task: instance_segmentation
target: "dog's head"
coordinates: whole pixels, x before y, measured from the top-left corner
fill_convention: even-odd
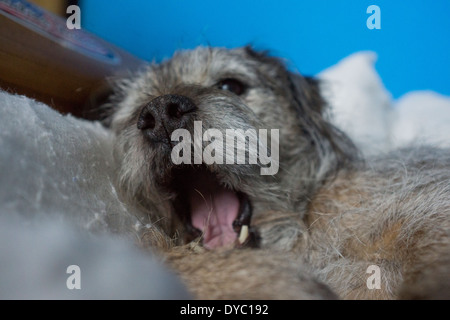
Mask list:
[[[187,241],[201,235],[203,243],[207,248],[258,243],[258,226],[252,225],[251,219],[270,211],[294,213],[300,218],[310,195],[330,173],[351,156],[351,144],[322,118],[323,105],[316,82],[288,71],[280,60],[246,47],[232,50],[217,48],[198,48],[192,51],[179,52],[173,58],[158,65],[151,65],[134,76],[120,83],[111,104],[114,111],[111,121],[112,128],[117,135],[116,154],[120,164],[120,185],[127,198],[147,209],[149,213]]]

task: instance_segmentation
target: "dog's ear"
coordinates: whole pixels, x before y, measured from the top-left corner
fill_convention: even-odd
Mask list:
[[[257,61],[261,62],[261,67],[266,66],[265,73],[270,75],[267,80],[272,81],[279,81],[277,84],[279,87],[280,83],[287,83],[288,88],[292,95],[292,96],[299,108],[307,106],[316,112],[322,113],[324,109],[324,102],[320,94],[319,83],[317,79],[310,77],[304,77],[297,73],[291,72],[286,69],[285,61],[279,58],[271,56],[267,50],[261,51],[256,50],[251,46],[249,45],[244,48],[248,56]],[[304,114],[303,110],[298,110],[299,114]]]
[[[304,78],[309,86],[308,91],[309,99],[311,104],[314,109],[321,114],[324,112],[325,101],[324,101],[322,96],[320,92],[320,82],[317,78],[305,76]]]
[[[288,75],[287,75],[289,86],[292,96],[296,103],[296,107],[299,108],[300,115],[304,114],[308,111],[304,108],[310,109],[309,111],[317,112],[321,115],[323,114],[324,110],[325,103],[320,93],[319,80],[312,77],[305,77],[299,74],[287,71]]]
[[[243,48],[247,55],[252,58],[259,61],[264,62],[269,62],[274,58],[269,55],[269,51],[267,50],[255,50],[252,45],[248,45]]]
[[[287,70],[288,85],[291,92],[292,106],[296,111],[298,118],[299,124],[304,132],[311,138],[311,142],[315,145],[319,153],[326,157],[326,153],[331,150],[337,158],[338,167],[349,160],[359,156],[358,152],[352,141],[340,130],[327,121],[324,115],[326,104],[320,92],[320,81],[311,77],[305,77]]]
[[[323,116],[324,106],[324,102],[321,96],[318,81],[310,77],[303,77],[302,75],[286,70],[285,80],[288,88],[291,102],[290,103],[291,107],[295,109],[300,125],[305,133],[307,133],[314,140],[321,140],[317,135],[328,137],[327,127],[328,126]]]
[[[337,157],[337,161],[338,165],[358,156],[355,146],[346,135],[327,121],[324,116],[326,106],[325,102],[320,93],[320,85],[319,81],[311,77],[305,77],[300,74],[288,70],[284,61],[278,58],[269,55],[267,51],[256,51],[248,45],[245,49],[247,55],[261,63],[263,81],[273,84],[274,88],[281,89],[280,93],[290,101],[290,107],[293,108],[297,116],[298,123],[305,135],[315,147],[321,158],[326,159],[333,154]]]

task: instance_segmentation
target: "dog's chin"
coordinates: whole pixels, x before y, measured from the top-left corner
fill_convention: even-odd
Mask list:
[[[199,239],[205,248],[212,249],[238,247],[257,246],[257,236],[251,225],[252,206],[246,194],[237,189],[229,186],[223,181],[205,165],[196,166],[174,166],[170,173],[170,178],[166,188],[175,195],[172,204],[175,212],[184,225],[186,232],[184,241],[188,242]]]

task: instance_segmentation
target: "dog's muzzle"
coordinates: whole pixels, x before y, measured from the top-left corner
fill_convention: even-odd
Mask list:
[[[185,243],[200,238],[203,245],[209,249],[234,246],[240,247],[249,246],[254,247],[258,246],[257,234],[251,226],[252,207],[249,198],[243,193],[226,185],[216,172],[212,172],[210,167],[206,164],[186,165],[165,164],[172,168],[161,180],[160,186],[177,195],[172,203],[178,217],[184,224],[186,230]],[[173,147],[171,137],[172,133],[178,129],[186,129],[192,124],[197,106],[190,98],[180,95],[171,94],[156,97],[143,107],[138,118],[137,127],[147,139],[150,147],[162,144],[169,147]]]

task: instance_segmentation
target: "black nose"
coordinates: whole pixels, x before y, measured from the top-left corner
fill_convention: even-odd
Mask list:
[[[192,100],[187,97],[179,95],[164,95],[153,99],[143,108],[139,116],[137,124],[137,128],[145,133],[151,141],[158,142],[165,142],[170,143],[170,137],[173,131],[181,128],[185,128],[191,117],[191,113],[197,109]]]

